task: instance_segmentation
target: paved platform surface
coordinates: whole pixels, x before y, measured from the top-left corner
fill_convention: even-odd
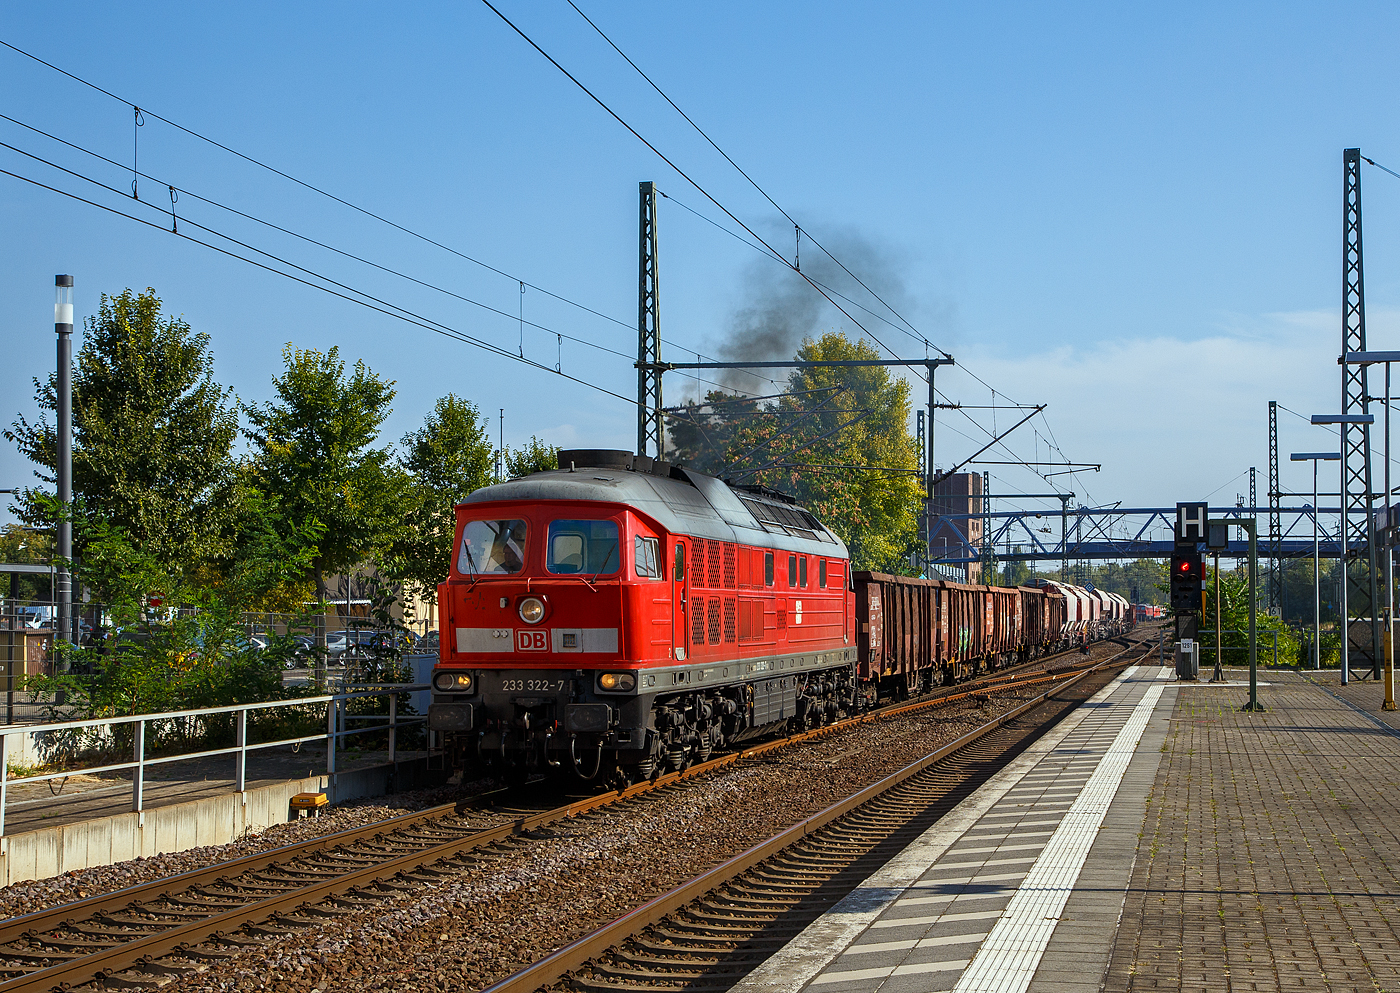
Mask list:
[[[1293,672],[1261,673],[1262,714],[1243,713],[1247,685],[1176,684],[1172,671],[1153,665],[1126,671],[741,984],[741,993],[907,993],[948,990],[1012,993],[1096,993],[1101,990],[1400,990],[1400,736],[1364,708]]]

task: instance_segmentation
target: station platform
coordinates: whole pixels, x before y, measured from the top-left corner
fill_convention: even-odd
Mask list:
[[[1247,674],[1232,669],[1230,684],[1177,683],[1173,669],[1150,665],[1127,670],[738,985],[741,993],[908,993],[949,990],[1006,993],[1097,993],[1101,990],[1394,990],[1400,985],[1400,734],[1379,717],[1379,696],[1368,690],[1340,690],[1315,674],[1260,672],[1260,714],[1241,711],[1248,699]]]

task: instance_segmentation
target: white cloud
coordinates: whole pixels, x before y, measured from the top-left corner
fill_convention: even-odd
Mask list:
[[[1336,360],[1340,344],[1340,318],[1336,313],[1308,311],[1253,316],[1226,315],[1212,334],[1192,340],[1183,337],[1121,338],[1087,349],[1064,345],[1018,354],[968,343],[958,357],[971,371],[1022,402],[1048,403],[1047,417],[1062,450],[1074,462],[1103,462],[1102,472],[1053,478],[1095,504],[1122,500],[1125,506],[1169,506],[1180,500],[1208,498],[1216,505],[1233,505],[1236,492],[1248,494],[1248,467],[1258,466],[1258,501],[1267,503],[1268,400],[1304,415],[1340,409],[1340,375]],[[1288,451],[1324,446],[1330,435],[1281,410],[1280,443],[1283,488],[1310,488],[1312,478],[1287,465]],[[970,378],[945,369],[939,373],[940,390],[965,403],[988,403],[988,390]],[[1368,314],[1368,346],[1381,349],[1400,340],[1400,310]],[[946,466],[975,450],[970,441],[942,430],[937,435],[937,462]],[[1007,440],[1022,458],[1031,458],[1036,445],[1027,425]],[[994,474],[1028,491],[1038,481],[1026,471],[1004,466]],[[939,421],[977,435],[977,430],[954,414],[940,412]],[[1382,392],[1378,372],[1370,382],[1373,395]],[[999,414],[999,425],[1007,427],[1009,413]]]

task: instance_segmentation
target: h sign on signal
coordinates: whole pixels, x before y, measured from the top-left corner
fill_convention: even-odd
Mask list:
[[[1178,545],[1194,545],[1207,539],[1207,519],[1208,505],[1203,502],[1179,503],[1177,505],[1177,524],[1175,532],[1175,540]]]

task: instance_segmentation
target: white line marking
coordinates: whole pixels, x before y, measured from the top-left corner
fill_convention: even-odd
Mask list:
[[[955,859],[944,859],[937,864],[939,868],[946,866],[950,868],[972,866],[1006,866],[1017,861],[1035,861],[1036,857],[1028,852],[1022,856],[1013,856],[1009,859],[989,859],[982,861],[971,859],[964,861],[959,861]],[[987,852],[1004,852],[1008,849],[1039,849],[1044,845],[1008,845],[1006,849],[987,849]],[[962,851],[948,854],[963,854]]]
[[[1045,846],[1041,843],[994,846],[986,846],[971,848],[951,848],[948,854],[954,856],[968,854],[976,854],[1035,849],[1041,849]]]
[[[1023,993],[1028,987],[1094,841],[1164,686],[1152,685],[1137,704],[1075,804],[1053,836],[955,988],[955,993]]]
[[[964,959],[951,961],[904,965],[892,968],[885,968],[858,970],[843,972],[826,973],[812,980],[811,985],[826,984],[860,980],[953,971],[965,969],[969,960]]]
[[[938,924],[954,923],[968,921],[998,920],[1004,911],[998,910],[980,912],[947,913],[906,918],[892,918],[879,920],[871,925],[871,930],[916,925],[928,926]]]

